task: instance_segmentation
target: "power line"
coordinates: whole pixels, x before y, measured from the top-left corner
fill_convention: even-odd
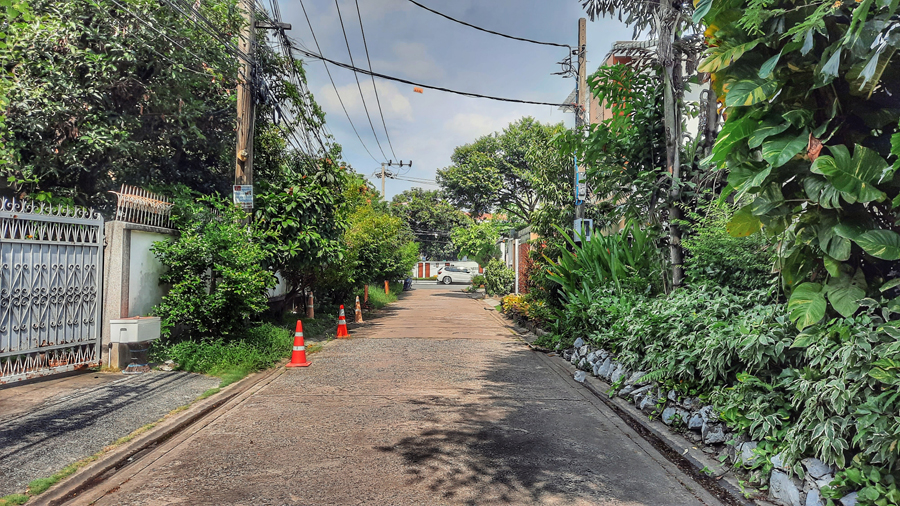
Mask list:
[[[357,74],[355,72],[354,77],[357,84],[360,96],[364,109],[366,115],[375,139],[376,143],[384,158],[387,159],[379,140],[370,116]],[[338,12],[339,20],[352,66],[355,67],[345,27],[343,22],[338,0],[335,0],[335,4]]]
[[[445,18],[449,20],[469,27],[477,30],[513,40],[548,46],[561,47],[572,49],[570,45],[550,42],[545,42],[513,36],[490,30],[462,21],[452,17],[430,8],[414,0],[407,0],[421,8]]]
[[[379,162],[371,153],[363,141],[358,131],[353,123],[340,95],[327,64],[323,58],[322,60],[330,81],[343,110],[353,130],[364,149],[374,161]],[[300,4],[309,27],[317,49],[321,54],[321,49],[318,42],[311,24],[311,22],[304,5],[303,0],[300,0]],[[297,48],[292,43],[292,47],[304,54],[312,54],[307,51]]]
[[[375,82],[374,76],[371,76],[373,87],[375,94],[376,100],[381,118],[385,133],[390,149],[394,158],[398,158],[394,151],[386,125],[384,116]],[[372,71],[372,67],[368,49],[359,6],[359,1],[355,0],[356,7],[366,55],[369,70]]]
[[[523,100],[492,96],[455,90],[436,86],[419,83],[396,77],[370,71],[327,58],[319,54],[295,47],[301,53],[310,58],[318,59],[336,66],[367,75],[371,75],[377,77],[387,80],[399,82],[418,87],[456,94],[473,98],[480,98],[499,101],[535,105],[542,105],[556,107],[570,107],[574,104],[565,104]]]

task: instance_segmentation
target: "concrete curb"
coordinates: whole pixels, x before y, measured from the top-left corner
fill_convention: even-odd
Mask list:
[[[748,485],[743,487],[727,465],[707,456],[696,444],[673,432],[662,422],[650,420],[645,414],[620,397],[610,398],[607,394],[611,386],[605,382],[588,374],[583,385],[602,402],[609,407],[632,428],[671,461],[677,465],[679,460],[687,463],[692,477],[713,493],[718,492],[709,488],[717,489],[727,495],[726,503],[743,506],[770,505],[768,501],[759,501],[745,498],[744,492],[756,497],[765,497],[762,493]],[[547,355],[547,351],[534,347],[531,343],[536,337],[513,321],[498,313],[495,318],[504,326],[517,332],[518,336],[526,342],[532,350]],[[553,367],[571,377],[578,369],[552,352],[547,358]],[[713,475],[704,474],[703,469],[715,470]]]
[[[136,461],[135,456],[153,449],[213,412],[230,401],[267,379],[284,372],[283,363],[276,368],[251,375],[224,388],[221,392],[195,403],[185,410],[158,423],[154,428],[104,455],[94,462],[88,465],[27,503],[36,506],[54,506],[61,505],[100,484],[106,476]]]

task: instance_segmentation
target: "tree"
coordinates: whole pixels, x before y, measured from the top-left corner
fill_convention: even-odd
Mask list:
[[[691,6],[685,3],[673,3],[657,0],[634,2],[623,0],[583,0],[583,5],[592,19],[599,16],[611,16],[626,17],[634,29],[634,35],[649,30],[649,35],[654,38],[655,54],[644,54],[659,68],[662,78],[663,105],[662,109],[665,137],[665,168],[671,179],[668,198],[669,209],[667,218],[669,232],[668,236],[673,285],[677,287],[681,285],[684,275],[680,223],[682,219],[681,205],[683,185],[682,165],[684,161],[682,156],[684,137],[682,129],[682,118],[684,110],[683,97],[686,82],[683,72],[684,67],[694,69],[700,52],[696,45],[697,38],[691,35],[683,37],[685,33],[694,31]],[[708,127],[710,123],[715,124],[714,116],[707,118],[706,132],[715,130]],[[707,4],[711,4],[713,0],[703,0]],[[688,165],[694,160],[687,160]]]
[[[349,263],[353,270],[353,279],[359,283],[369,283],[377,281],[406,278],[418,259],[418,247],[414,240],[415,236],[404,221],[400,218],[378,210],[370,205],[366,205],[357,209],[350,218],[350,226],[345,236],[348,252]]]
[[[477,261],[479,265],[486,266],[490,260],[499,256],[500,252],[497,242],[505,224],[498,220],[487,220],[468,226],[455,228],[452,232],[451,236],[459,251],[459,257],[466,256],[471,259]]]
[[[437,172],[437,180],[449,201],[458,207],[469,211],[471,216],[476,217],[489,212],[506,213],[529,224],[540,203],[537,186],[545,175],[563,172],[571,166],[566,157],[559,153],[551,139],[562,126],[544,125],[529,116],[511,124],[501,132],[478,138],[475,142],[456,148],[451,158],[453,165]],[[555,152],[555,157],[546,155]]]
[[[444,260],[458,257],[459,249],[450,239],[450,232],[457,227],[465,227],[471,225],[472,220],[444,199],[440,191],[436,190],[427,191],[419,188],[414,188],[396,195],[391,202],[391,212],[396,216],[403,218],[415,235],[419,248],[420,254],[430,260]]]
[[[664,211],[667,198],[667,189],[671,180],[665,169],[665,136],[663,118],[663,84],[657,72],[650,68],[641,68],[619,64],[611,66],[604,66],[588,78],[591,93],[612,112],[602,122],[589,125],[587,135],[572,129],[559,137],[562,150],[575,153],[587,168],[586,178],[592,192],[600,201],[592,204],[601,212],[602,226],[613,226],[628,218],[639,218],[661,224],[666,217],[659,212]]]
[[[173,216],[180,233],[176,238],[155,243],[152,249],[166,269],[159,282],[171,285],[171,289],[154,311],[162,320],[165,334],[169,335],[177,325],[183,325],[186,336],[192,338],[210,337],[214,338],[233,337],[243,326],[246,320],[267,309],[268,296],[267,289],[275,287],[275,276],[266,267],[268,255],[262,244],[259,232],[245,225],[246,213],[227,202],[210,196],[196,200],[192,197],[177,200]]]
[[[135,184],[183,183],[201,192],[226,191],[229,180],[222,177],[232,168],[225,154],[233,151],[233,97],[237,63],[227,49],[188,19],[146,0],[129,0],[123,3],[128,10],[154,23],[151,27],[109,0],[60,2],[33,0],[34,19],[9,32],[3,60],[6,72],[15,69],[16,83],[8,92],[6,148],[13,152],[1,171],[16,192],[50,191],[81,204],[98,206],[111,201],[108,192],[124,182]],[[242,23],[239,11],[226,8],[230,1],[222,0],[201,5],[202,12],[224,30],[237,34]]]

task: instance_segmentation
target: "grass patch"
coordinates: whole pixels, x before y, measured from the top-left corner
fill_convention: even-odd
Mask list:
[[[369,306],[375,309],[380,309],[396,301],[399,293],[401,293],[403,288],[403,283],[389,283],[389,293],[385,295],[383,285],[369,285]],[[359,295],[361,301],[363,296],[363,295],[362,291]]]
[[[173,360],[181,370],[221,377],[220,388],[237,381],[253,372],[271,367],[282,359],[289,356],[293,345],[293,332],[270,323],[264,323],[246,330],[242,338],[229,340],[219,339],[205,339],[198,341],[185,341],[159,344],[154,353],[157,360]]]
[[[15,506],[24,504],[29,500],[30,496],[23,494],[11,494],[0,498],[0,506]]]
[[[207,398],[220,392],[221,391],[221,387],[217,388],[212,388],[207,390],[200,395],[197,399],[198,400],[206,399]]]

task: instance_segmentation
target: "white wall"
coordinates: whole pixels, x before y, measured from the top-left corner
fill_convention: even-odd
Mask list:
[[[154,242],[170,239],[170,235],[136,230],[131,230],[131,236],[130,261],[128,282],[129,286],[128,295],[128,316],[146,316],[154,306],[161,302],[162,298],[168,291],[168,286],[159,285],[159,276],[165,272],[165,268],[150,249]]]
[[[275,274],[278,284],[274,288],[268,289],[268,295],[270,299],[282,296],[286,294],[289,288],[287,281],[285,281],[280,273]]]

